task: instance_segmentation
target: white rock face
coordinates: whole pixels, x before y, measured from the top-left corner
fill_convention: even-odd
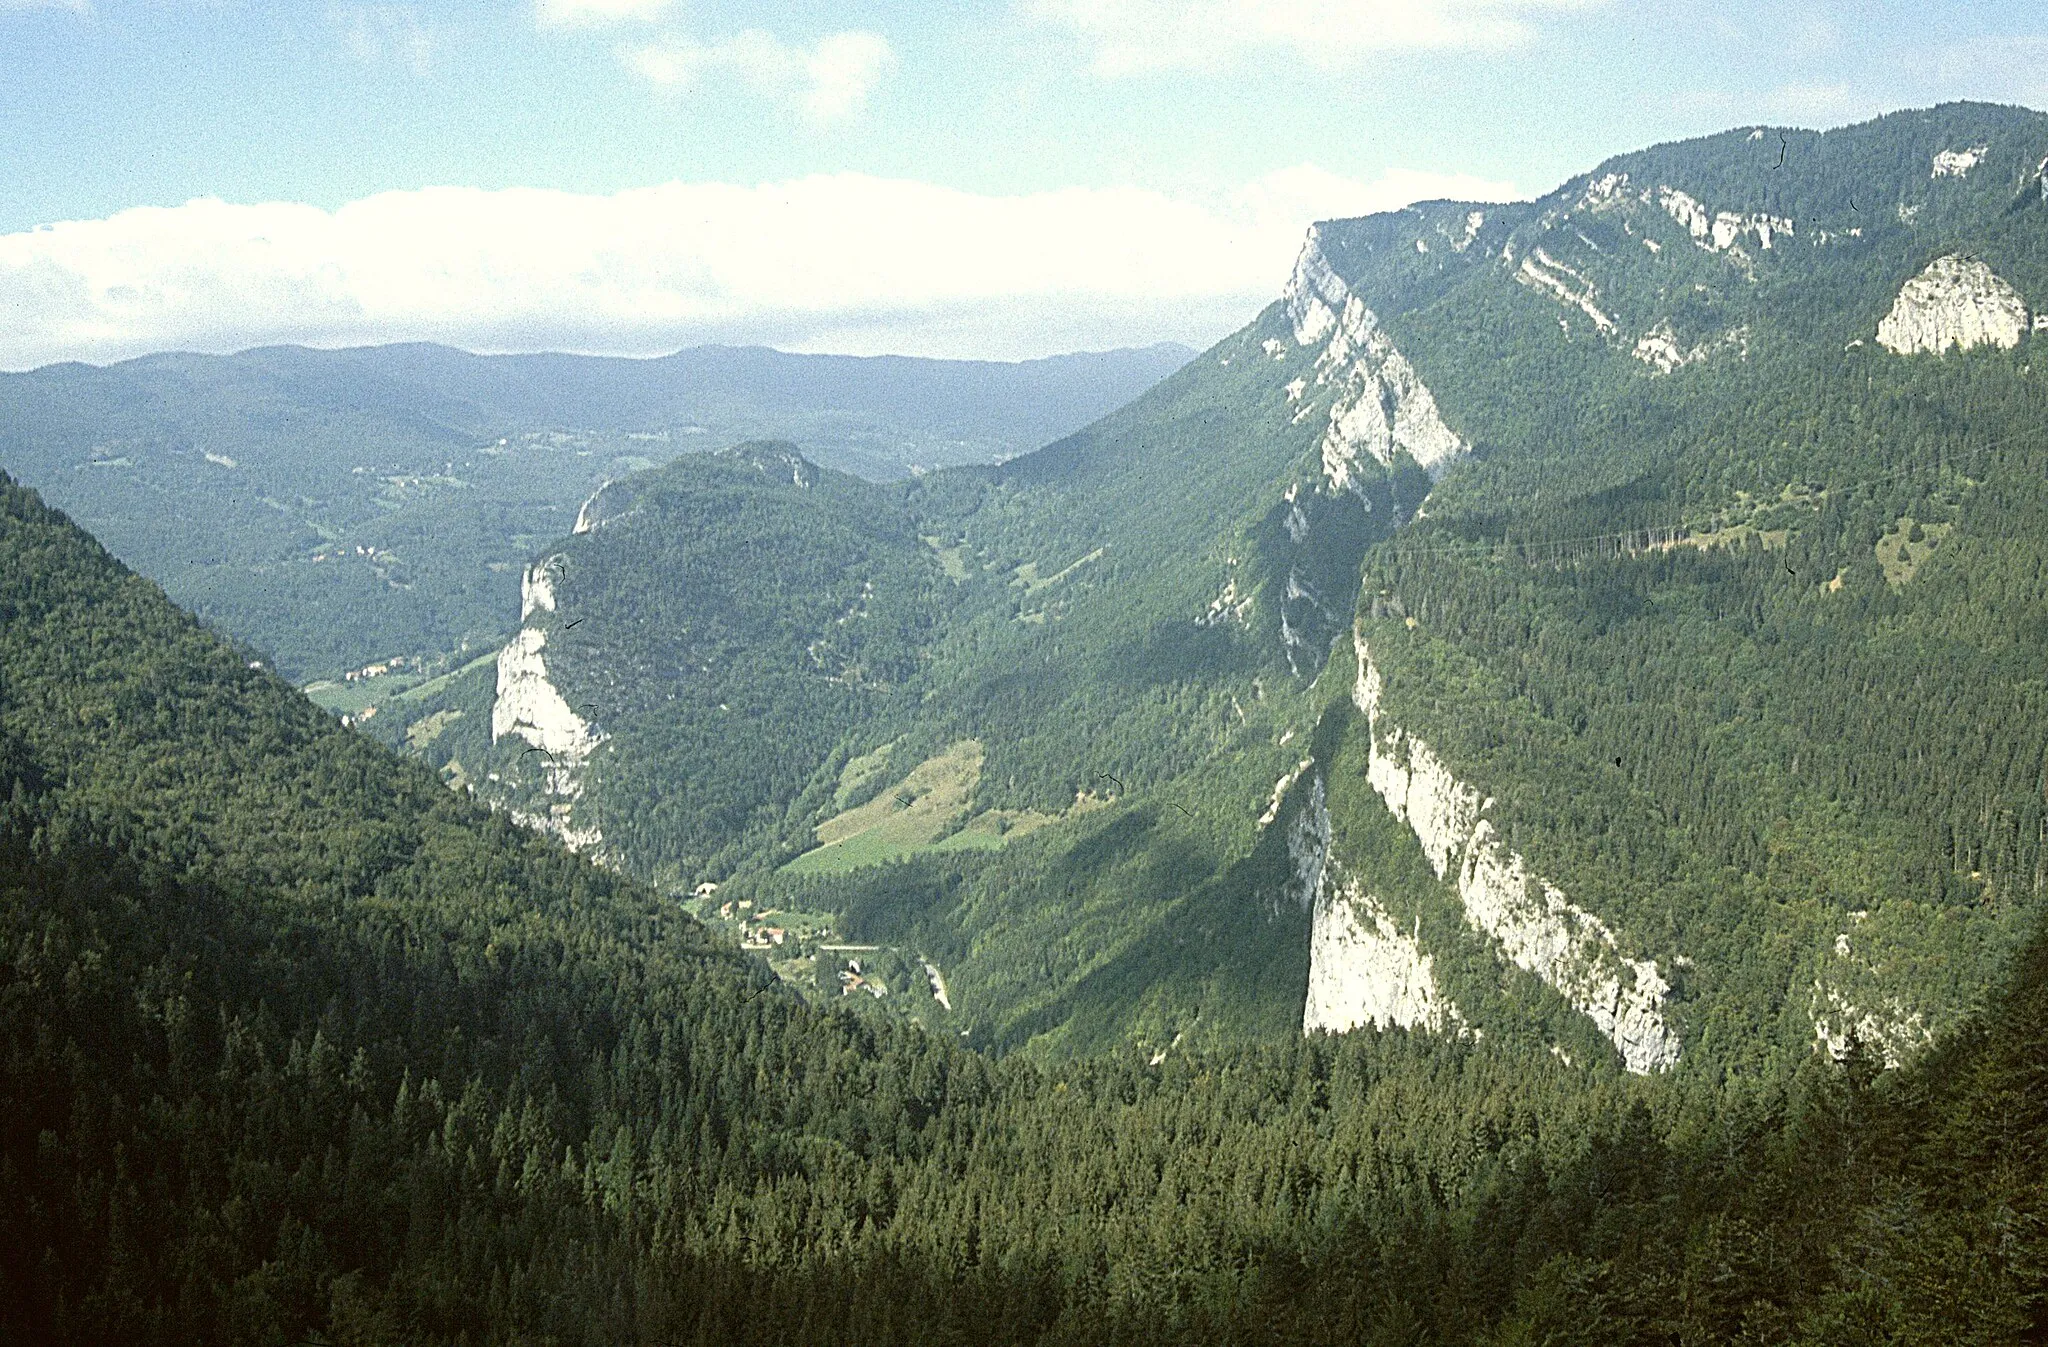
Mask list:
[[[1307,913],[1323,890],[1331,860],[1332,827],[1323,777],[1318,773],[1311,781],[1308,797],[1288,828],[1287,845],[1292,871],[1282,890],[1283,901]],[[1283,778],[1275,797],[1276,804],[1307,766],[1305,761],[1303,768]]]
[[[557,772],[565,774],[580,766],[603,740],[572,708],[549,680],[543,656],[547,633],[537,628],[523,627],[501,652],[497,662],[497,691],[492,712],[493,741],[514,734],[551,755]]]
[[[599,847],[603,840],[601,830],[594,826],[582,828],[574,826],[568,817],[569,805],[557,803],[545,814],[531,813],[514,808],[507,811],[514,823],[531,830],[556,836],[572,851],[580,853]]]
[[[556,611],[557,605],[553,585],[553,574],[549,568],[551,560],[530,567],[523,573],[521,582],[522,622],[537,610]]]
[[[1241,593],[1233,576],[1210,604],[1206,612],[1195,620],[1197,627],[1211,627],[1233,622],[1241,626],[1246,625],[1253,605],[1253,594]]]
[[[1877,341],[1893,353],[1945,352],[1951,345],[1964,350],[1984,344],[2009,349],[2017,345],[2028,326],[2028,310],[2018,291],[1978,259],[1951,254],[1937,259],[1904,284],[1888,316],[1878,325]]]
[[[1579,200],[1579,208],[1598,212],[1622,204],[1626,195],[1629,182],[1627,173],[1609,173],[1589,181]]]
[[[1312,227],[1284,295],[1296,343],[1302,347],[1325,346],[1315,361],[1315,385],[1333,389],[1321,451],[1325,476],[1332,490],[1360,490],[1357,471],[1366,456],[1388,466],[1403,449],[1435,477],[1469,452],[1469,445],[1444,423],[1431,392],[1380,326],[1377,317],[1337,276],[1320,249],[1320,229]]]
[[[1657,190],[1657,200],[1672,218],[1687,230],[1697,244],[1708,248],[1712,230],[1712,217],[1702,204],[1683,191],[1661,185]]]
[[[1262,829],[1269,825],[1277,818],[1286,793],[1312,764],[1313,759],[1303,759],[1295,768],[1281,776],[1276,783],[1268,806],[1258,821],[1258,827]]]
[[[1754,236],[1761,247],[1767,250],[1772,248],[1775,237],[1794,234],[1794,221],[1761,213],[1741,214],[1720,211],[1715,217],[1712,228],[1713,251],[1729,250],[1745,235]]]
[[[1878,1054],[1886,1068],[1897,1068],[1933,1040],[1934,1034],[1919,1011],[1910,1011],[1898,998],[1879,993],[1873,985],[1879,969],[1855,951],[1854,928],[1870,915],[1867,911],[1850,912],[1851,929],[1838,933],[1833,944],[1834,960],[1815,978],[1809,1001],[1809,1014],[1815,1029],[1815,1045],[1839,1062],[1847,1057],[1854,1043]],[[1880,1001],[1882,1010],[1868,1010],[1859,1001]]]
[[[1885,1014],[1862,1010],[1818,977],[1813,984],[1809,1012],[1815,1026],[1816,1046],[1839,1062],[1849,1055],[1852,1043],[1860,1043],[1866,1050],[1877,1051],[1886,1067],[1895,1069],[1934,1039],[1918,1011],[1909,1013],[1895,999],[1889,1003]]]
[[[1434,980],[1432,957],[1422,953],[1417,938],[1400,932],[1378,900],[1348,877],[1334,883],[1327,876],[1314,906],[1309,982],[1303,1017],[1303,1032],[1344,1032],[1358,1027],[1421,1029],[1440,1032],[1453,1025],[1463,1030],[1462,1017],[1454,1004],[1442,996]]]
[[[1401,933],[1377,898],[1364,891],[1330,856],[1331,829],[1324,782],[1320,775],[1313,779],[1309,796],[1290,829],[1288,841],[1293,870],[1283,896],[1312,910],[1309,985],[1303,1013],[1303,1032],[1343,1032],[1361,1027],[1441,1030],[1464,1023],[1455,1006],[1441,995],[1434,980],[1432,959],[1421,952],[1417,937]]]
[[[1985,158],[1989,146],[1981,144],[1964,150],[1945,150],[1933,155],[1930,177],[1936,179],[1952,176],[1960,179]]]
[[[1679,347],[1675,333],[1668,321],[1661,321],[1640,337],[1632,353],[1635,358],[1652,367],[1657,373],[1666,374],[1704,356],[1704,351],[1689,350]]]
[[[1425,743],[1389,723],[1380,710],[1382,685],[1361,629],[1353,628],[1358,673],[1352,696],[1371,727],[1367,778],[1394,816],[1409,825],[1438,876],[1454,880],[1469,923],[1497,941],[1507,959],[1551,985],[1614,1042],[1630,1072],[1642,1074],[1666,1069],[1678,1060],[1681,1044],[1663,1021],[1663,1004],[1669,988],[1653,960],[1623,959],[1612,931],[1598,917],[1574,906],[1551,882],[1530,874],[1522,857],[1505,846],[1483,813],[1493,803],[1457,779]]]
[[[588,533],[608,522],[600,500],[612,483],[607,480],[581,505],[572,532],[578,535]]]
[[[494,744],[510,734],[547,754],[546,793],[570,801],[581,795],[580,769],[606,737],[595,732],[551,683],[544,660],[547,632],[524,625],[498,656],[496,693],[492,708],[491,731]],[[603,840],[597,828],[574,828],[566,803],[553,806],[547,816],[534,816],[514,811],[519,822],[556,834],[575,850],[595,846]],[[530,568],[522,578],[523,616],[557,608],[551,576],[545,564]]]
[[[1616,322],[1596,305],[1597,290],[1591,280],[1582,273],[1550,256],[1545,250],[1539,247],[1525,257],[1514,276],[1518,282],[1583,312],[1592,320],[1597,331],[1605,335],[1616,331]]]
[[[1735,348],[1746,357],[1749,330],[1745,325],[1724,333],[1711,344],[1703,343],[1689,348],[1681,347],[1669,319],[1661,319],[1639,338],[1632,352],[1633,357],[1649,366],[1654,374],[1667,374],[1686,365],[1706,360],[1716,349]]]
[[[1709,212],[1702,203],[1681,190],[1661,185],[1656,189],[1657,201],[1691,236],[1696,245],[1710,252],[1730,250],[1745,236],[1753,236],[1762,248],[1771,249],[1778,236],[1795,234],[1793,220],[1761,213]]]

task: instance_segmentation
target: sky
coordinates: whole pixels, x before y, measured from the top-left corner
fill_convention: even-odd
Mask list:
[[[429,339],[474,349],[654,354],[702,342],[758,342],[788,349],[1006,359],[1168,340],[1206,346],[1277,296],[1309,222],[1439,197],[1490,200],[1537,195],[1613,153],[1744,124],[1840,125],[1899,108],[1969,97],[2048,108],[2048,6],[2032,3],[1906,3],[1721,0],[793,0],[417,0],[0,0],[0,369],[295,341],[328,346]]]

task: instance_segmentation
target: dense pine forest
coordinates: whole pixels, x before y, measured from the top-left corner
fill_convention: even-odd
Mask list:
[[[519,637],[345,727],[11,476],[0,494],[0,1342],[98,1344],[1355,1343],[1402,1347],[2014,1345],[2048,1338],[2048,386],[2031,365],[2048,347],[2048,117],[1956,104],[1778,141],[1744,131],[1619,157],[1532,203],[1435,203],[1315,228],[1283,300],[1131,405],[1032,455],[881,484],[819,466],[785,443],[745,442],[608,481],[552,543],[522,534],[490,584],[522,587]],[[1907,351],[1876,342],[1909,278],[1964,256],[1998,272],[1933,326],[1991,295],[2011,339]]]
[[[1436,1342],[2015,1342],[2041,1330],[2048,1282],[2048,941],[2035,937],[1984,1015],[1905,1071],[1880,1074],[1864,1052],[1728,1091],[1678,1079],[1589,1081],[1534,1053],[1371,1034],[1149,1060],[1133,1053],[1052,1069],[1016,1057],[994,1062],[908,1027],[812,1008],[769,986],[662,901],[476,809],[415,768],[340,728],[188,619],[25,490],[8,486],[0,538],[6,794],[4,1044],[5,1335],[23,1342],[1001,1342],[1162,1340]]]

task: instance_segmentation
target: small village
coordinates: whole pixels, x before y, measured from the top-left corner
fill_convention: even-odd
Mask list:
[[[954,1008],[944,978],[935,964],[890,946],[837,942],[830,918],[820,914],[759,905],[752,899],[717,899],[718,884],[706,882],[691,889],[689,905],[707,920],[712,920],[737,934],[741,951],[762,955],[783,982],[818,996],[848,998],[863,994],[879,1003],[894,997],[908,1010],[926,1005],[928,997],[903,995],[921,984],[929,992],[929,1004],[949,1013]]]

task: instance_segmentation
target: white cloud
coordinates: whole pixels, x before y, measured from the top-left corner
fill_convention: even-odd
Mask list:
[[[717,75],[730,75],[768,96],[793,98],[807,119],[820,123],[843,119],[859,111],[894,59],[888,42],[878,34],[852,31],[831,34],[809,49],[789,45],[764,30],[752,29],[710,44],[681,35],[626,50],[622,55],[630,69],[659,86],[688,91]]]
[[[579,27],[631,22],[650,22],[660,18],[673,7],[674,0],[535,0],[534,9],[536,21],[543,27]]]
[[[1460,177],[1398,172],[1368,184],[1304,166],[1269,175],[1217,201],[1198,201],[1135,188],[1065,189],[1018,196],[983,195],[909,181],[841,173],[757,186],[680,182],[601,197],[531,189],[444,188],[379,194],[330,211],[300,204],[233,205],[210,199],[0,235],[0,368],[24,368],[64,359],[103,361],[163,349],[231,350],[275,341],[330,345],[433,339],[476,349],[652,353],[707,341],[753,341],[800,349],[1010,358],[1163,339],[1205,343],[1240,325],[1276,296],[1310,219],[1393,207],[1424,196],[1512,196],[1509,186]]]
[[[415,6],[404,4],[359,4],[333,6],[329,16],[345,51],[353,60],[372,65],[390,63],[403,66],[423,76],[429,68],[434,43],[431,28]]]
[[[1369,53],[1398,48],[1502,47],[1519,43],[1531,36],[1530,16],[1593,7],[1603,0],[1021,0],[1028,15],[1072,32],[1093,48],[1093,67],[1099,75],[1116,76],[1172,69],[1223,69],[1253,56],[1279,54],[1325,70],[1351,64]]]

